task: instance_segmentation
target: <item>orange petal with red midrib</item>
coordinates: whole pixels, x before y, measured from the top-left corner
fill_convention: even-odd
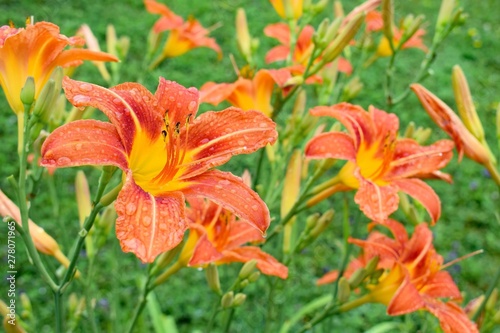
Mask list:
[[[400,286],[391,300],[387,308],[387,314],[395,316],[413,312],[423,307],[424,307],[425,303],[422,297],[419,293],[415,286],[412,284],[408,275],[406,275],[403,282]]]
[[[187,180],[186,181],[187,188],[183,189],[183,193],[187,196],[204,196],[230,211],[240,218],[245,220],[263,233],[266,231],[270,223],[270,218],[269,211],[266,205],[258,195],[257,193],[252,190],[239,178],[227,172],[223,172],[216,170],[211,170]]]
[[[169,192],[168,196],[160,197],[156,197],[146,192],[136,185],[133,179],[131,172],[128,172],[124,185],[118,196],[115,205],[118,216],[116,223],[116,233],[124,252],[132,252],[140,259],[144,262],[153,262],[156,256],[173,248],[182,241],[187,225],[184,210],[185,208],[184,197],[181,192]]]
[[[188,137],[186,149],[192,157],[190,163],[185,165],[186,169],[180,179],[186,179],[206,171],[212,167],[220,165],[228,161],[233,155],[242,154],[248,154],[253,152],[269,143],[274,143],[277,137],[277,133],[275,129],[275,123],[258,111],[248,111],[244,112],[235,108],[229,108],[219,112],[207,112],[196,118],[190,127],[187,135]],[[181,133],[182,136],[187,134]]]
[[[277,276],[285,280],[288,276],[288,268],[284,265],[279,262],[272,256],[264,252],[258,247],[250,246],[237,248],[229,251],[223,251],[224,255],[223,262],[231,262],[235,261],[240,262],[247,262],[254,259],[257,261],[257,267],[263,274]]]
[[[305,147],[305,153],[306,157],[318,159],[331,158],[349,160],[356,160],[356,151],[352,137],[345,133],[337,132],[328,132],[326,133],[321,133],[310,140]]]
[[[468,318],[466,314],[457,304],[450,302],[445,303],[435,299],[426,298],[426,309],[438,318],[442,329],[446,333],[479,333],[477,326]]]
[[[198,110],[199,102],[199,91],[195,88],[187,88],[173,81],[167,80],[162,77],[160,77],[159,85],[155,93],[155,96],[158,102],[158,112],[160,112],[162,117],[167,116],[171,127],[173,127],[180,122],[180,126],[184,126],[189,116],[191,121],[194,119]],[[165,113],[168,109],[168,113]]]
[[[59,127],[45,140],[41,150],[41,165],[48,167],[52,166],[61,167],[66,167],[86,165],[113,165],[125,170],[128,168],[128,164],[125,150],[122,144],[118,133],[112,124],[95,120],[78,120]]]
[[[459,300],[462,298],[460,291],[454,282],[451,276],[448,272],[444,271],[439,271],[426,281],[424,288],[423,286],[420,291],[421,293],[433,298],[449,298]]]
[[[432,220],[432,224],[435,224],[439,218],[441,213],[441,205],[439,197],[429,185],[419,179],[402,179],[393,181],[394,184],[398,186],[400,190],[406,193],[421,203],[426,209],[430,216]]]
[[[360,186],[354,198],[355,201],[366,216],[371,219],[377,222],[382,223],[388,218],[390,214],[397,210],[399,202],[398,192],[398,188],[395,184],[390,184],[383,186],[379,186],[373,183],[360,178]]]
[[[231,226],[230,232],[226,242],[225,249],[233,249],[238,247],[246,243],[263,242],[266,240],[263,237],[261,232],[246,221],[242,220],[234,222]]]

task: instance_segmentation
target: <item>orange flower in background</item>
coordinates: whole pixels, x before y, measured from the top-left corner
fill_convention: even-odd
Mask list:
[[[221,83],[219,84],[212,82],[205,83],[200,89],[201,102],[217,105],[226,99],[233,106],[246,110],[258,110],[267,116],[271,116],[273,111],[271,103],[272,95],[275,85],[283,88],[287,80],[291,78],[290,72],[284,68],[279,70],[259,70],[252,79],[240,76],[234,83]]]
[[[420,49],[425,52],[429,51],[422,39],[426,32],[424,29],[418,29],[401,47],[401,49],[416,48]],[[384,24],[381,13],[377,11],[369,11],[365,19],[367,30],[374,32],[382,30]],[[377,50],[377,55],[382,57],[386,57],[392,55],[392,51],[389,44],[389,40],[384,36],[383,36],[378,45]],[[405,31],[394,26],[393,33],[393,43],[395,48],[399,47],[399,45]]]
[[[277,23],[266,26],[264,30],[264,34],[269,37],[277,39],[281,45],[276,46],[269,50],[265,58],[266,63],[270,63],[278,61],[282,61],[287,59],[290,53],[290,30],[288,25],[284,23]],[[314,32],[314,28],[308,25],[303,28],[298,37],[292,57],[293,67],[297,74],[303,74],[311,56],[314,46],[312,39]],[[345,59],[339,56],[338,67],[338,71],[348,74],[352,74],[352,65]]]
[[[450,333],[471,332],[478,332],[476,325],[470,321],[464,311],[455,303],[451,301],[445,303],[439,298],[448,298],[452,300],[461,300],[461,294],[449,273],[443,270],[443,257],[436,253],[432,241],[432,233],[425,223],[417,225],[410,240],[403,225],[393,220],[388,220],[384,225],[392,232],[393,238],[372,230],[367,240],[362,240],[350,238],[349,242],[358,245],[363,249],[363,253],[349,265],[344,276],[348,278],[359,268],[365,266],[368,261],[375,257],[379,257],[377,268],[385,271],[375,284],[369,283],[365,286],[369,291],[367,295],[361,297],[368,303],[380,303],[387,306],[387,314],[395,316],[409,313],[422,309],[428,311],[437,317],[444,332]],[[320,279],[319,284],[329,283],[336,280],[336,274],[330,272],[326,278]]]
[[[151,66],[153,68],[159,65],[165,59],[179,56],[195,48],[202,47],[207,47],[212,49],[217,52],[219,59],[222,57],[222,52],[219,46],[213,38],[208,37],[210,31],[206,29],[194,18],[190,18],[186,21],[175,14],[166,6],[153,0],[144,0],[147,11],[153,14],[159,14],[163,16],[155,23],[153,29],[156,34],[165,31],[171,31],[160,56],[155,60]]]
[[[246,243],[261,243],[265,241],[260,231],[244,220],[237,220],[233,213],[210,201],[200,198],[188,198],[189,206],[186,211],[186,217],[190,222],[189,226],[190,230],[189,236],[180,255],[180,260],[188,263],[189,266],[201,266],[211,263],[221,264],[233,262],[246,262],[255,259],[257,263],[257,267],[263,274],[277,276],[283,279],[288,277],[288,268],[279,262],[272,256],[264,252],[258,246],[241,246]]]
[[[39,22],[34,24],[27,24],[26,28],[16,28],[8,26],[0,26],[0,82],[10,106],[15,113],[20,114],[24,112],[24,107],[20,98],[21,90],[29,76],[34,77],[35,87],[35,99],[37,98],[56,67],[79,66],[84,60],[103,61],[119,61],[115,56],[106,53],[93,51],[87,49],[75,48],[64,50],[68,46],[80,46],[85,44],[84,39],[77,37],[67,37],[61,34],[58,26],[48,22]]]
[[[174,247],[181,241],[187,226],[185,219],[185,196],[204,196],[224,207],[262,232],[268,228],[270,220],[269,212],[264,202],[238,178],[229,173],[210,169],[226,162],[234,155],[252,152],[276,140],[275,123],[259,112],[229,108],[220,112],[207,112],[195,118],[198,108],[199,98],[198,91],[161,78],[157,91],[154,95],[141,85],[134,83],[125,83],[109,89],[94,85],[65,78],[63,85],[67,98],[77,107],[93,106],[103,111],[112,123],[93,120],[83,120],[71,122],[57,129],[47,138],[42,147],[42,166],[67,167],[85,165],[112,165],[122,168],[124,184],[115,204],[117,213],[116,232],[124,252],[134,252],[143,262],[152,262],[157,255]]]
[[[447,164],[452,156],[453,142],[449,140],[441,140],[429,146],[421,146],[413,139],[398,139],[397,134],[399,127],[399,121],[396,115],[387,113],[370,106],[368,113],[360,107],[347,103],[341,103],[330,107],[322,106],[313,108],[310,112],[315,116],[328,116],[339,120],[347,129],[348,133],[340,132],[329,132],[318,135],[308,142],[305,149],[306,157],[316,159],[332,158],[348,160],[335,179],[343,188],[358,189],[354,199],[366,216],[378,222],[384,222],[390,214],[397,210],[399,202],[398,191],[402,191],[415,198],[426,208],[434,222],[439,219],[441,208],[439,198],[430,186],[418,178],[423,178],[433,174]]]
[[[302,16],[303,10],[303,0],[270,0],[272,5],[280,17],[284,18],[284,19],[288,18],[287,11],[287,7],[289,7],[290,14],[290,18],[297,20]]]

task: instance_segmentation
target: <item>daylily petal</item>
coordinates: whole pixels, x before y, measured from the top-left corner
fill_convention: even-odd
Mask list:
[[[404,178],[430,174],[436,170],[442,168],[448,164],[452,157],[452,150],[454,146],[453,142],[449,140],[440,140],[429,146],[421,146],[415,141],[411,139],[401,139],[396,142],[394,157],[389,171],[384,177],[388,179],[393,178]]]
[[[175,82],[167,80],[160,76],[160,81],[155,96],[158,102],[158,110],[163,113],[161,114],[162,118],[167,115],[164,113],[167,112],[168,118],[172,126],[178,123],[183,126],[185,125],[189,118],[194,119],[198,110],[199,96],[198,90],[195,88],[186,88]]]
[[[398,186],[391,184],[383,186],[379,186],[367,180],[360,179],[360,186],[354,198],[355,201],[366,216],[375,221],[382,223],[387,219],[390,214],[397,210],[399,202],[399,198],[397,193],[398,189]]]
[[[438,318],[440,322],[441,327],[445,333],[461,333],[465,332],[472,333],[478,333],[479,331],[476,325],[472,322],[469,319],[463,310],[459,306],[452,302],[443,303],[443,302],[431,299],[426,299],[426,309]]]
[[[271,24],[266,26],[264,29],[264,34],[269,37],[277,39],[280,43],[285,45],[289,45],[290,35],[290,31],[288,25],[285,23],[280,22],[280,23]]]
[[[272,256],[264,252],[258,247],[248,246],[238,248],[228,251],[224,251],[224,255],[223,262],[231,262],[235,261],[240,262],[246,262],[254,259],[257,260],[257,268],[263,273],[267,275],[273,275],[285,279],[288,277],[288,268],[279,262]]]
[[[332,283],[337,280],[338,276],[339,275],[337,270],[334,270],[327,273],[320,278],[316,281],[316,285],[320,286],[321,285]]]
[[[118,215],[116,223],[116,233],[124,252],[132,252],[140,259],[144,262],[153,262],[156,256],[173,248],[180,243],[184,235],[187,225],[184,214],[184,195],[180,192],[170,192],[168,196],[160,197],[155,197],[144,191],[135,184],[131,171],[126,176],[125,184],[120,192],[115,204],[116,211]]]
[[[66,167],[86,165],[114,165],[126,171],[128,164],[125,149],[122,144],[118,133],[112,124],[94,120],[80,120],[68,123],[64,126],[57,128],[45,141],[41,149],[41,165],[48,167],[53,166],[62,167]]]
[[[409,277],[407,275],[403,282],[396,292],[387,308],[387,314],[395,316],[413,312],[425,306],[424,300],[414,285],[410,281]]]
[[[72,104],[78,107],[92,106],[103,111],[116,128],[127,153],[131,153],[133,141],[137,131],[144,129],[150,138],[161,135],[162,120],[158,112],[153,112],[148,108],[148,104],[138,100],[143,97],[152,99],[152,95],[139,85],[131,83],[122,85],[109,89],[93,84],[72,80],[65,76],[63,82],[63,86],[66,96]],[[131,87],[137,88],[135,95],[125,89]]]
[[[244,112],[235,108],[229,108],[219,112],[208,112],[204,113],[194,120],[188,132],[189,140],[186,149],[190,151],[191,163],[185,166],[186,170],[183,177],[188,178],[194,176],[207,170],[212,167],[220,165],[226,162],[234,155],[251,153],[264,146],[268,143],[274,143],[277,137],[276,126],[274,122],[260,112],[256,111],[248,111]]]
[[[188,266],[196,266],[214,262],[223,258],[225,256],[218,251],[216,247],[211,243],[206,234],[200,237],[197,243],[192,256],[189,262]]]
[[[187,188],[182,191],[187,196],[195,195],[204,196],[232,212],[241,219],[246,220],[252,225],[264,233],[267,229],[270,223],[269,211],[266,205],[259,196],[246,185],[245,185],[241,179],[229,173],[216,170],[211,170],[189,179]]]
[[[61,67],[76,66],[82,64],[84,60],[99,61],[111,61],[115,62],[119,60],[119,59],[112,55],[104,52],[93,51],[89,49],[71,49],[65,51],[59,55],[56,59],[56,65]]]
[[[432,245],[433,236],[431,232],[426,223],[421,223],[416,226],[412,236],[410,240],[406,244],[406,248],[404,252],[400,257],[401,262],[408,263],[408,267],[414,268],[420,264],[420,262],[426,258]],[[424,265],[427,264],[425,261]]]
[[[439,218],[441,213],[441,205],[439,196],[436,194],[432,188],[420,179],[402,179],[393,181],[394,184],[398,186],[400,190],[406,193],[421,203],[426,209],[431,217],[433,225]]]
[[[278,61],[286,60],[288,56],[289,52],[289,47],[283,45],[279,45],[274,47],[267,52],[265,56],[265,61],[267,64]]]
[[[177,27],[181,26],[184,22],[182,18],[174,13],[165,5],[157,2],[153,0],[143,0],[147,11],[153,14],[158,14],[163,16],[155,23],[154,27],[154,31],[158,33],[166,30],[170,30]]]
[[[241,220],[234,223],[231,227],[230,233],[227,242],[226,249],[233,249],[238,247],[246,243],[263,242],[265,241],[265,239],[260,231],[251,225],[247,221]]]
[[[426,295],[432,298],[450,298],[460,300],[462,297],[460,291],[454,282],[451,276],[448,272],[444,271],[439,271],[427,281],[424,287],[420,291],[421,293]]]
[[[228,98],[232,94],[236,87],[235,84],[226,83],[222,83],[218,84],[214,82],[206,82],[200,89],[200,102],[205,103],[209,103],[216,106],[220,103]]]
[[[326,133],[321,133],[310,140],[305,147],[305,157],[319,159],[326,158],[331,158],[349,160],[356,160],[356,151],[352,137],[345,133],[339,132],[328,132]]]

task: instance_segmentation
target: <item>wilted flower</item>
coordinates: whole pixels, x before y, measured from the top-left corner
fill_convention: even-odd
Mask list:
[[[350,278],[361,268],[366,267],[373,258],[378,257],[376,268],[383,270],[382,275],[374,281],[366,274],[364,279],[368,278],[365,286],[369,293],[361,297],[364,303],[381,303],[387,306],[387,314],[397,316],[423,309],[430,312],[439,319],[442,329],[447,333],[478,332],[476,325],[470,321],[464,311],[453,301],[461,300],[462,296],[449,273],[443,270],[443,259],[435,250],[432,243],[432,233],[425,223],[417,225],[410,240],[403,225],[393,220],[387,220],[384,225],[389,229],[394,238],[390,237],[377,231],[371,231],[367,240],[362,240],[350,238],[349,242],[358,245],[363,249],[363,253],[349,265],[344,276]],[[336,272],[332,272],[317,282],[321,284],[328,283],[336,280],[337,276]],[[452,301],[444,302],[439,299],[448,298]]]
[[[257,194],[231,173],[210,169],[228,161],[233,155],[252,152],[276,140],[275,124],[260,112],[229,108],[220,112],[207,112],[195,118],[198,108],[198,91],[161,78],[157,91],[154,95],[138,83],[125,83],[109,89],[94,85],[65,78],[63,85],[68,99],[77,107],[91,106],[101,109],[112,123],[93,120],[74,121],[56,129],[47,139],[42,147],[42,166],[68,167],[83,165],[112,165],[122,168],[124,184],[115,203],[117,214],[116,232],[124,252],[134,252],[143,262],[152,262],[157,255],[174,247],[180,242],[187,226],[185,219],[185,196],[205,196],[249,222],[263,233],[269,225],[269,211]]]
[[[259,243],[264,242],[261,232],[245,220],[237,220],[233,213],[210,201],[200,198],[188,198],[189,206],[186,210],[186,217],[190,222],[189,226],[190,230],[189,236],[180,255],[180,260],[185,262],[190,266],[202,266],[210,263],[221,264],[233,262],[246,262],[256,259],[257,267],[264,274],[277,276],[284,279],[288,276],[288,268],[280,263],[272,256],[264,252],[258,246],[242,246],[246,243]]]
[[[151,66],[153,68],[159,65],[165,59],[179,56],[195,48],[202,47],[207,47],[212,49],[218,53],[218,57],[222,58],[222,52],[219,46],[213,38],[207,37],[210,31],[206,29],[194,18],[190,18],[186,21],[175,14],[166,6],[153,0],[144,0],[146,8],[150,13],[163,15],[154,25],[153,30],[157,33],[165,31],[170,31],[169,36],[160,56],[155,60]]]
[[[399,202],[398,191],[402,191],[415,198],[426,208],[434,223],[439,218],[441,209],[439,198],[430,186],[418,178],[428,177],[446,165],[452,157],[453,142],[449,140],[441,140],[429,146],[421,146],[415,141],[411,139],[398,139],[397,134],[399,127],[399,121],[396,115],[388,113],[370,106],[368,113],[360,107],[347,103],[342,103],[329,107],[323,106],[315,107],[310,111],[312,115],[333,117],[342,123],[347,129],[348,133],[340,132],[333,132],[323,133],[315,137],[306,145],[305,152],[307,157],[317,159],[331,158],[348,160],[335,179],[336,183],[342,186],[341,190],[352,189],[358,189],[354,199],[366,216],[380,223],[387,219],[390,214],[397,210]]]

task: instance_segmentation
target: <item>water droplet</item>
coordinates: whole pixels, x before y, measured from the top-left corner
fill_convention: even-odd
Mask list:
[[[61,165],[60,166],[69,164],[70,162],[71,164],[71,159],[67,157],[61,157],[57,159],[57,165]]]
[[[159,226],[159,229],[162,230],[167,230],[167,225],[165,223],[161,223]]]
[[[173,96],[169,96],[168,98],[171,102],[175,101],[175,97]]]
[[[253,205],[251,206],[252,210],[257,211],[258,210],[258,206],[257,205]]]
[[[176,106],[176,107],[180,109],[182,106],[182,105],[179,101]]]
[[[242,146],[246,143],[245,142],[244,140],[238,140],[238,145]]]
[[[197,106],[197,102],[193,101],[191,101],[188,105],[188,111],[190,112],[194,112]]]
[[[130,215],[134,214],[137,208],[135,204],[133,203],[128,203],[126,206],[125,213],[129,215]]]
[[[223,186],[225,186],[230,185],[230,181],[226,180],[221,180],[217,183]]]
[[[222,190],[223,188],[223,186],[218,184],[219,185],[215,185],[215,188],[218,190]]]
[[[191,92],[198,92],[198,89],[194,87],[189,87],[187,90]]]
[[[75,150],[77,150],[77,151],[82,149],[83,144],[81,143],[77,143],[75,146]]]
[[[122,103],[120,99],[116,98],[115,98],[111,101],[115,104],[121,104]]]
[[[199,143],[201,145],[209,142],[210,140],[207,138],[202,139]]]
[[[87,103],[91,100],[90,97],[82,95],[75,95],[73,98],[73,102],[76,104],[83,104]]]
[[[142,219],[144,220],[142,221],[144,226],[146,226],[146,227],[150,225],[152,220],[150,216],[146,216]]]
[[[259,127],[264,128],[268,127],[268,124],[263,122],[259,124]]]
[[[80,90],[88,92],[92,91],[93,88],[91,84],[85,83],[79,85]]]

